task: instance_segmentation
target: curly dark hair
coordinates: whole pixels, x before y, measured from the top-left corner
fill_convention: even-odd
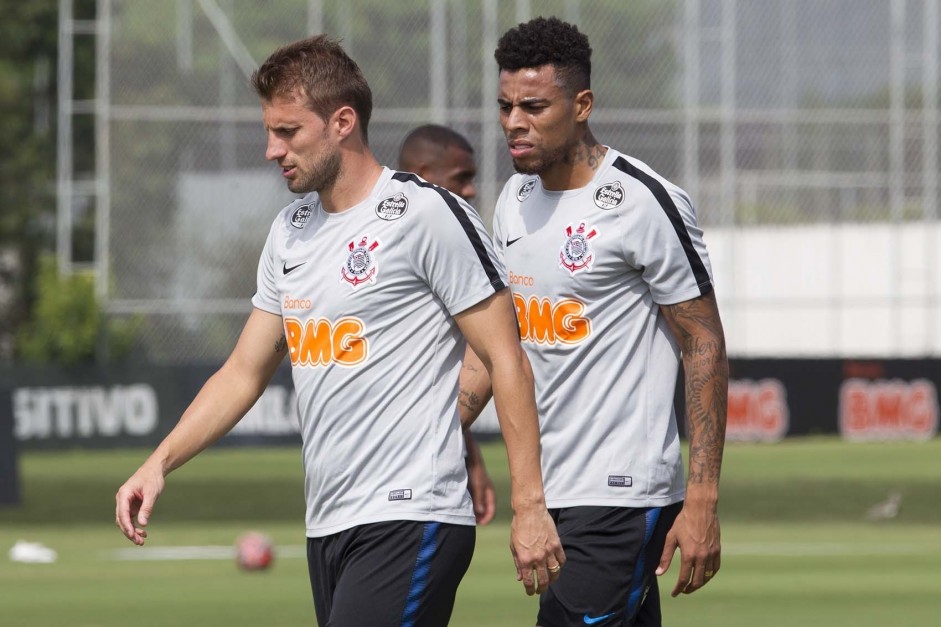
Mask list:
[[[505,33],[500,39],[494,55],[500,70],[514,71],[525,68],[537,68],[544,65],[553,65],[563,88],[572,94],[590,88],[591,58],[592,51],[587,36],[579,31],[577,27],[554,17],[538,17],[528,22],[519,24]]]

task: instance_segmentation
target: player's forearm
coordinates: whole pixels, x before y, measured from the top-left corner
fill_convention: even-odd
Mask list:
[[[689,447],[689,464],[687,484],[687,499],[716,503],[718,499],[718,490],[724,447],[727,415],[728,365],[724,340],[720,327],[718,333],[698,333],[689,337],[684,347],[685,395],[687,408]]]
[[[475,421],[491,398],[492,394],[491,380],[487,369],[469,345],[466,349],[459,380],[458,410],[462,426],[465,430]]]
[[[490,384],[507,452],[511,477],[511,505],[516,513],[532,513],[541,508],[544,512],[545,504],[540,463],[539,430],[535,401],[532,369],[520,344],[515,314],[509,291],[504,288],[484,301],[455,317],[463,335],[486,371]],[[462,373],[466,382],[468,373]]]
[[[727,412],[728,380],[728,364],[723,330],[714,291],[684,302],[661,306],[661,310],[682,351],[685,376],[685,394],[689,443],[689,463],[687,483],[687,501],[716,503],[724,447]]]
[[[208,380],[183,414],[179,422],[152,454],[145,464],[155,464],[164,475],[179,467],[227,433],[249,410],[264,390],[266,382],[243,372],[228,362]]]
[[[511,507],[517,512],[535,507],[545,508],[540,456],[539,429],[533,386],[533,376],[530,364],[520,348],[518,353],[507,359],[493,364],[490,373],[493,383],[493,394],[499,421],[508,456],[511,480]]]

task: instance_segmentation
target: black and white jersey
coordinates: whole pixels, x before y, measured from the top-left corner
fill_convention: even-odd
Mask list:
[[[685,488],[680,447],[673,401],[681,353],[658,307],[706,295],[712,288],[711,267],[693,207],[687,195],[641,162],[609,148],[591,183],[582,188],[557,192],[544,190],[539,176],[514,175],[504,187],[493,218],[496,247],[505,262],[517,312],[523,344],[533,366],[541,428],[542,458],[547,504],[552,508],[588,505],[642,507],[663,506],[683,499]]]
[[[465,342],[452,317],[505,287],[504,270],[475,211],[457,197],[410,174],[384,169],[368,199],[341,213],[325,213],[315,192],[285,207],[274,222],[260,260],[254,306],[283,317],[300,415],[306,483],[308,537],[320,537],[361,524],[393,520],[435,521],[471,525],[476,523],[466,485],[462,435],[457,410],[457,386]]]

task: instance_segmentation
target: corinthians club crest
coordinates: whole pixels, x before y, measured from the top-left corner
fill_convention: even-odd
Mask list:
[[[378,261],[374,252],[380,245],[379,241],[375,240],[369,243],[369,237],[365,235],[358,241],[351,241],[348,245],[349,253],[341,271],[341,281],[347,282],[354,290],[363,284],[375,282],[378,269]]]
[[[560,266],[570,271],[573,275],[580,271],[589,270],[593,261],[593,252],[590,240],[599,234],[593,226],[586,234],[586,225],[582,221],[574,231],[571,224],[565,230],[566,238],[560,250]]]

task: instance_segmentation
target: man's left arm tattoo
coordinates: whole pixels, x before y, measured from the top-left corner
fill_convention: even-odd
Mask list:
[[[481,405],[479,396],[473,391],[461,388],[459,390],[459,404],[470,412],[475,413],[479,410]]]
[[[725,440],[728,388],[728,364],[723,330],[713,292],[705,296],[681,303],[662,307],[669,324],[680,344],[685,374],[685,394],[690,445],[689,458],[689,483],[718,483]]]

